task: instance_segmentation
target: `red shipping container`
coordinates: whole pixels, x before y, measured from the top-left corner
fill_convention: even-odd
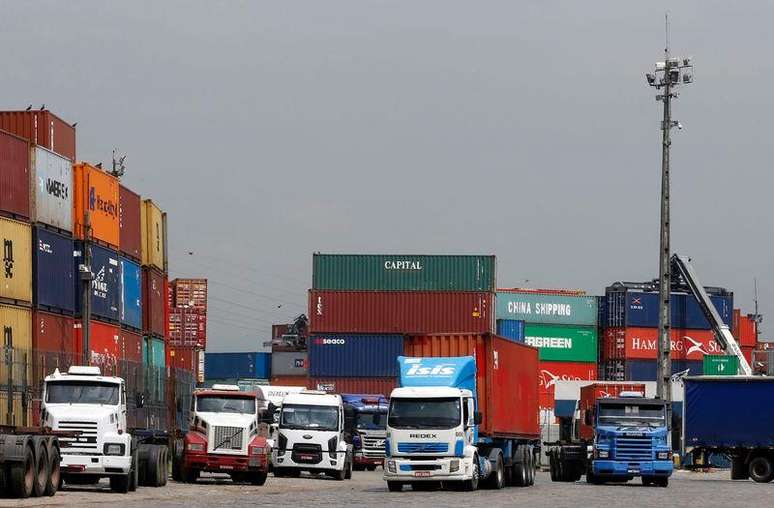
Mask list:
[[[35,310],[32,315],[33,377],[33,386],[40,382],[57,368],[61,371],[66,371],[70,365],[81,363],[81,358],[74,337],[74,319],[71,317]]]
[[[515,342],[492,334],[469,335],[465,334],[432,335],[409,336],[404,343],[405,355],[411,357],[475,356],[477,363],[477,386],[479,406],[483,419],[480,429],[484,435],[496,437],[526,437],[533,438],[539,436],[538,379],[538,349],[519,342]]]
[[[47,110],[37,110],[33,111],[0,111],[0,129],[10,132],[27,140],[33,144],[39,145],[71,160],[76,160],[76,132],[74,127]]]
[[[493,293],[477,292],[364,291],[336,291],[310,290],[309,307],[310,333],[408,333],[419,334],[442,333],[489,333],[493,331]]]
[[[94,320],[90,321],[90,354],[89,356],[91,365],[100,367],[103,375],[113,375],[117,374],[122,351],[120,337],[120,331],[118,326]],[[80,352],[84,352],[83,335],[83,321],[77,320],[74,325],[74,334],[75,342]]]
[[[166,352],[167,358],[167,366],[171,368],[186,370],[195,374],[198,372],[199,358],[199,350],[195,348],[177,347],[168,347]]]
[[[657,355],[658,333],[658,328],[648,328],[629,327],[625,328],[609,328],[604,331],[603,360],[620,359],[656,359]],[[715,340],[715,336],[712,330],[693,330],[671,329],[671,359],[676,360],[702,360],[705,354],[715,355],[724,353],[720,346]]]
[[[30,188],[29,145],[26,140],[6,132],[0,131],[0,212],[14,218],[30,219]]]
[[[170,283],[171,300],[173,307],[182,307],[186,305],[200,311],[207,312],[207,279],[200,278],[194,279],[186,279],[178,278]]]
[[[204,349],[206,348],[206,330],[207,320],[204,312],[178,307],[171,309],[169,317],[169,343],[174,346],[197,347]]]
[[[120,253],[139,262],[141,258],[141,225],[140,196],[122,185],[119,185],[119,239]]]
[[[270,386],[289,386],[306,387],[308,383],[308,376],[273,376],[270,381]]]
[[[597,400],[601,398],[614,397],[619,396],[621,392],[639,392],[644,396],[646,392],[646,386],[642,383],[595,383],[590,385],[582,387],[580,391],[579,409],[580,411],[580,421],[579,433],[581,438],[586,439],[593,439],[594,435],[593,425],[587,425],[584,423],[585,417],[585,413],[593,409]]]
[[[341,394],[380,394],[389,398],[393,389],[397,387],[397,378],[392,377],[384,378],[344,378],[339,377],[335,378],[309,378],[307,386],[310,390],[317,390]]]
[[[540,406],[540,410],[554,410],[555,404],[556,381],[592,381],[597,379],[597,363],[573,362],[553,362],[543,361],[539,363],[539,384]]]
[[[753,315],[741,316],[741,309],[733,309],[732,333],[741,347],[754,347],[757,341],[757,324]]]
[[[141,364],[143,360],[142,355],[142,346],[143,336],[131,330],[124,328],[120,328],[121,359],[128,362],[139,364]]]
[[[142,268],[142,283],[143,329],[148,332],[159,337],[165,337],[167,328],[165,313],[167,306],[165,287],[166,283],[166,276],[155,268],[145,267]]]

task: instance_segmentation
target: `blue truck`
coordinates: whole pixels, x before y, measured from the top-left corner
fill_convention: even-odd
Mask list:
[[[386,426],[388,410],[388,399],[382,394],[341,394],[345,408],[345,414],[353,419],[352,425],[353,431],[352,439],[354,458],[353,469],[357,471],[367,470],[372,471],[383,464],[385,453]]]
[[[771,482],[774,478],[774,377],[730,376],[701,376],[684,378],[685,394],[683,425],[683,444],[685,453],[690,456],[691,467],[706,467],[711,454],[725,454],[731,459],[731,480],[751,479],[759,483]]]

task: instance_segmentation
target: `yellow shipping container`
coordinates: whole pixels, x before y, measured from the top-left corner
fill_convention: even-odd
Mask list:
[[[10,373],[11,383],[15,389],[21,390],[27,388],[32,388],[32,357],[31,353],[32,347],[32,317],[30,308],[0,304],[0,328],[3,332],[1,345],[3,353],[0,357],[0,384],[7,386]],[[0,405],[0,414],[4,407]]]
[[[2,266],[0,266],[0,298],[10,300],[28,303],[32,301],[32,241],[30,224],[6,218],[0,216],[0,237],[2,248]]]
[[[32,401],[24,396],[24,392],[16,391],[12,393],[12,402],[9,415],[8,398],[8,393],[4,389],[0,394],[0,425],[19,426],[28,426],[32,425],[31,412]]]
[[[142,201],[141,210],[141,238],[142,264],[148,266],[153,266],[162,271],[166,271],[166,214],[148,198]]]

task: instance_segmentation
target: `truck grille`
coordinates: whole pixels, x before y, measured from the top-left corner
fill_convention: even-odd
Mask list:
[[[57,423],[57,430],[68,431],[76,431],[81,433],[75,438],[62,437],[58,439],[66,446],[62,446],[62,453],[67,454],[83,453],[94,454],[101,454],[102,450],[98,450],[97,435],[98,422],[81,420],[73,421],[61,421]]]
[[[320,445],[308,444],[295,444],[291,456],[292,460],[296,463],[307,464],[316,464],[322,462],[322,453]]]
[[[362,447],[364,455],[369,458],[383,458],[385,455],[385,444],[384,446],[385,439],[384,437],[364,436],[362,438],[363,447]]]
[[[215,426],[214,431],[213,451],[220,449],[235,450],[241,450],[243,443],[243,429],[239,427],[221,426]]]
[[[448,452],[448,443],[435,443],[431,442],[425,443],[414,443],[398,442],[398,452],[403,453],[444,453]]]
[[[641,461],[647,461],[652,460],[652,438],[649,436],[624,436],[615,438],[615,445],[614,456],[616,460]]]

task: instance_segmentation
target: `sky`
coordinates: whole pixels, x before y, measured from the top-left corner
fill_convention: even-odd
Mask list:
[[[660,105],[643,77],[664,55],[664,11],[670,9],[672,54],[695,58],[695,83],[682,89],[672,109],[685,128],[672,132],[672,250],[691,257],[703,283],[734,290],[736,306],[752,313],[754,278],[758,281],[761,313],[774,317],[774,267],[771,212],[774,104],[771,94],[774,3],[759,2],[684,1],[680,2],[560,1],[251,1],[15,2],[0,0],[0,47],[4,48],[0,109],[21,109],[42,104],[77,126],[78,159],[109,165],[114,147],[127,156],[123,183],[168,211],[170,277],[204,276],[210,280],[208,351],[257,350],[270,336],[270,325],[305,313],[313,252],[497,254],[499,286],[580,288],[599,295],[613,281],[657,278],[660,171]]]

